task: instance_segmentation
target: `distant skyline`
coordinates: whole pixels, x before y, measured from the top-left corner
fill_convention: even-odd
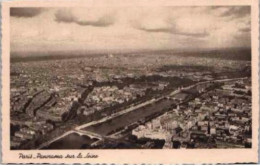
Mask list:
[[[219,7],[133,7],[111,8],[14,8],[10,8],[11,48],[12,52],[74,51],[76,50],[82,52],[88,51],[93,52],[100,50],[104,51],[121,50],[162,50],[177,49],[175,50],[196,49],[225,48],[238,47],[251,47],[251,36],[250,38],[251,27],[250,6],[221,6]]]

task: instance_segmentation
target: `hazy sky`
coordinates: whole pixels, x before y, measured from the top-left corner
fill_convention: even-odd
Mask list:
[[[10,21],[11,31],[11,51],[46,51],[93,50],[112,50],[116,49],[123,50],[134,49],[132,50],[147,49],[179,49],[202,48],[242,47],[250,47],[250,33],[251,29],[250,12],[250,7],[246,6],[241,7],[236,6],[232,7],[143,7],[103,8],[12,8],[10,12],[11,17]]]

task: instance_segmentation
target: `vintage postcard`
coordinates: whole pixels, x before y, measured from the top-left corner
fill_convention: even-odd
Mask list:
[[[2,3],[2,146],[2,155],[3,163],[55,163],[124,164],[175,164],[258,163],[259,98],[258,53],[258,0],[219,0],[215,1],[205,0],[131,0],[105,0],[63,1],[54,0],[52,1],[11,1]]]

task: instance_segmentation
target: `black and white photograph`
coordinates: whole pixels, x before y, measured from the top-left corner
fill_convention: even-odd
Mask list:
[[[11,6],[8,11],[9,23],[9,70],[9,83],[4,85],[4,89],[8,88],[10,94],[5,96],[9,102],[7,113],[4,117],[8,118],[8,147],[10,151],[19,154],[16,158],[47,158],[42,153],[61,152],[71,152],[68,150],[79,150],[86,153],[88,158],[96,158],[95,153],[111,150],[132,150],[132,153],[139,150],[160,150],[166,152],[170,151],[191,150],[223,150],[256,150],[253,138],[256,134],[254,118],[252,109],[258,110],[258,105],[252,103],[257,100],[258,89],[253,90],[253,78],[259,78],[254,73],[253,61],[257,62],[257,54],[253,59],[252,39],[253,35],[252,26],[252,5],[196,5],[163,5],[159,6],[151,5],[121,5],[65,6],[35,5]],[[37,152],[37,157],[28,155],[30,151]]]
[[[146,149],[211,148],[251,148],[252,119],[251,108],[251,89],[250,6],[214,7],[191,7],[133,8],[110,8],[106,9],[90,8],[10,8],[11,48],[11,78],[10,82],[11,120],[11,149],[137,149],[142,148]]]

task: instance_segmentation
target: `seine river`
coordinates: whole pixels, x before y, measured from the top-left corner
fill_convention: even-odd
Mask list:
[[[171,105],[174,104],[174,101],[166,99],[164,99],[162,100],[157,102],[141,108],[135,110],[122,115],[114,118],[103,123],[98,124],[84,128],[83,130],[94,132],[101,135],[107,135],[113,131],[114,131],[117,129],[122,128],[140,120],[143,120],[144,118],[149,116],[155,113],[163,112],[163,110],[170,108]]]
[[[89,147],[87,146],[94,142],[98,140],[96,139],[92,139],[85,135],[81,136],[79,134],[75,133],[72,133],[52,143],[48,146],[42,149],[83,149]]]
[[[160,101],[135,110],[114,118],[105,122],[91,126],[87,127],[82,130],[85,130],[90,131],[104,136],[108,135],[118,129],[123,129],[123,128],[141,120],[144,120],[146,116],[147,117],[156,113],[165,112],[165,110],[170,108],[173,103],[174,105],[174,101],[166,99],[165,99],[160,100]],[[91,139],[87,136],[80,136],[80,135],[76,133],[72,133],[52,143],[47,147],[43,148],[46,149],[82,149],[86,148],[92,143],[96,141],[97,140]]]

